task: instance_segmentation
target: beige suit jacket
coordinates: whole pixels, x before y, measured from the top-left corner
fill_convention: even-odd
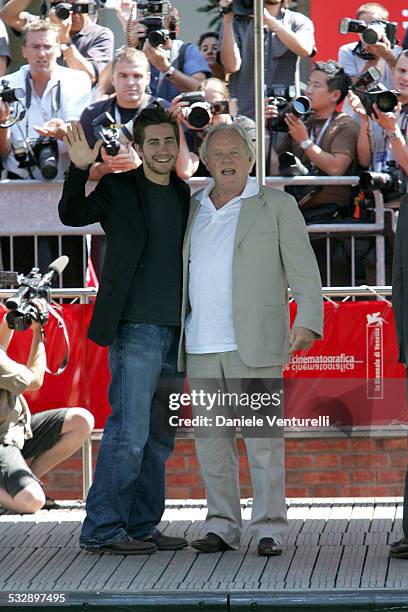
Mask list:
[[[235,238],[233,260],[233,319],[239,355],[243,362],[249,367],[264,367],[285,364],[289,358],[289,327],[288,290],[289,285],[297,305],[297,312],[294,325],[310,329],[320,338],[323,332],[323,308],[321,282],[317,262],[310,244],[304,220],[294,198],[283,191],[260,186],[259,194],[243,200]],[[192,228],[200,206],[199,201],[193,196],[183,247],[183,290],[181,330],[178,365],[180,371],[185,370],[185,346],[184,321],[191,308],[188,297],[189,279],[189,255]]]

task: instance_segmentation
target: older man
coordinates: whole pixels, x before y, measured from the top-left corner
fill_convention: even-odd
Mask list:
[[[182,312],[182,333],[178,368],[183,368],[187,357],[187,370],[192,389],[209,379],[220,379],[225,387],[239,379],[262,379],[265,385],[282,376],[282,366],[288,359],[289,351],[308,348],[322,333],[322,299],[319,272],[302,217],[295,200],[286,193],[261,186],[248,177],[255,158],[252,142],[244,131],[236,125],[220,124],[211,129],[199,152],[213,179],[210,184],[193,198],[184,244],[184,286]],[[193,548],[203,552],[214,552],[239,546],[242,527],[240,505],[237,450],[234,437],[215,430],[196,438],[196,449],[206,489],[208,508],[205,536],[192,543]],[[260,555],[276,555],[281,553],[282,534],[286,526],[286,510],[284,488],[284,448],[282,436],[267,435],[261,438],[249,430],[243,431],[250,465],[254,496],[251,523],[252,533]],[[288,283],[297,302],[297,314],[290,336],[287,299]]]

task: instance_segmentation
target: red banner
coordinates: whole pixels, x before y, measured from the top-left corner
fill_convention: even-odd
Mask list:
[[[316,44],[318,51],[317,56],[313,59],[324,60],[333,59],[337,60],[339,47],[344,44],[356,40],[356,34],[342,35],[338,32],[338,27],[340,20],[344,17],[355,18],[357,9],[363,4],[363,0],[346,0],[343,2],[331,2],[327,0],[311,0],[311,18],[314,22],[316,33]],[[408,20],[408,3],[404,0],[392,0],[392,2],[380,3],[387,7],[390,14],[390,20],[398,22],[399,26],[398,35],[399,40],[402,41]]]
[[[408,420],[405,405],[405,368],[397,362],[397,347],[392,307],[387,301],[372,301],[368,302],[325,303],[325,339],[316,342],[310,351],[295,353],[285,369],[285,416],[314,417],[324,415],[329,416],[332,424],[341,422],[343,426],[379,426]],[[109,413],[107,394],[109,378],[107,362],[107,349],[98,346],[85,337],[92,313],[92,305],[64,305],[63,312],[71,343],[69,365],[61,376],[46,375],[43,387],[38,392],[27,394],[30,406],[35,411],[64,406],[83,406],[89,408],[96,418],[96,427],[102,428]],[[47,355],[50,369],[55,370],[63,359],[65,352],[65,344],[62,331],[52,317],[47,325]],[[15,334],[9,353],[18,362],[26,362],[31,341],[31,331]],[[291,303],[291,315],[293,321],[296,306]]]

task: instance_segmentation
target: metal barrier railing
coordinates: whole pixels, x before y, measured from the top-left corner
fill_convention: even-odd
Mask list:
[[[104,235],[99,223],[83,227],[67,227],[60,222],[56,203],[60,200],[63,181],[44,182],[46,181],[2,180],[0,184],[0,205],[2,212],[2,225],[1,236],[11,237],[10,250],[11,268],[13,269],[14,252],[13,237],[24,236],[34,236],[34,261],[38,264],[38,236],[58,236],[58,257],[62,252],[62,236]],[[375,223],[329,223],[308,225],[308,234],[319,235],[326,239],[326,263],[328,283],[330,285],[331,276],[330,241],[333,236],[350,236],[351,244],[351,257],[350,282],[353,287],[356,281],[355,258],[355,241],[357,237],[374,236],[376,244],[376,285],[385,285],[384,204],[380,191],[375,191]],[[268,187],[282,188],[286,185],[309,185],[316,186],[335,185],[350,186],[359,184],[359,176],[338,177],[330,176],[308,176],[304,177],[269,177],[265,180]],[[188,182],[193,193],[208,184],[208,178],[192,178]],[[83,278],[85,281],[86,257],[86,250],[84,245],[83,250]],[[86,190],[92,190],[94,185],[89,183]]]

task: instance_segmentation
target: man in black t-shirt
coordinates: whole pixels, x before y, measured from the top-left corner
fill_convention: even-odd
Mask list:
[[[145,92],[150,79],[150,66],[143,52],[127,47],[118,51],[114,58],[112,66],[112,79],[116,94],[107,99],[95,102],[84,110],[81,116],[80,121],[85,133],[89,146],[93,147],[97,139],[92,126],[93,120],[104,112],[108,112],[114,119],[117,125],[125,125],[139,114],[145,108],[155,100],[159,101],[164,107],[170,106],[168,102],[151,96]],[[132,145],[123,145],[118,155],[110,157],[102,147],[99,159],[91,166],[90,175],[91,180],[98,180],[107,173],[136,169],[142,162]]]
[[[109,345],[109,364],[111,375],[109,396],[112,412],[107,421],[99,452],[94,481],[87,498],[86,515],[79,544],[90,552],[108,551],[115,554],[148,554],[157,550],[176,550],[188,545],[184,538],[164,536],[156,528],[164,512],[165,489],[165,463],[174,447],[174,433],[165,428],[161,379],[175,376],[180,321],[182,244],[189,209],[189,187],[173,173],[179,150],[179,134],[177,122],[162,107],[144,109],[134,123],[133,137],[142,165],[134,171],[105,174],[93,192],[85,197],[85,188],[90,166],[97,156],[100,142],[90,149],[80,123],[75,122],[69,127],[65,141],[72,162],[59,206],[60,219],[66,225],[81,226],[100,221],[107,238],[107,251],[89,333],[90,339],[101,345]]]

